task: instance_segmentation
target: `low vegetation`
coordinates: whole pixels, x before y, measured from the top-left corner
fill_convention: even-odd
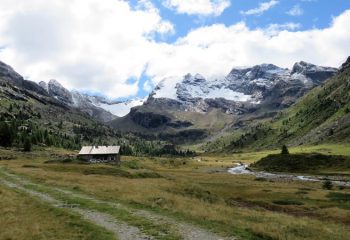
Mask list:
[[[324,189],[322,182],[282,181],[261,180],[249,175],[232,175],[224,172],[236,162],[250,163],[277,151],[242,153],[224,156],[200,156],[192,158],[127,157],[123,156],[121,166],[103,164],[89,165],[72,162],[68,163],[45,163],[48,159],[72,154],[72,152],[55,149],[49,149],[44,151],[35,150],[30,153],[16,152],[17,159],[0,161],[0,165],[16,173],[46,186],[48,192],[53,187],[58,187],[78,193],[89,195],[101,200],[124,204],[135,209],[144,209],[179,220],[194,224],[225,236],[234,236],[239,239],[318,239],[342,239],[350,233],[350,203],[348,199],[350,188],[333,186],[332,190]],[[347,147],[331,148],[327,146],[303,148],[303,151],[319,151],[333,155],[343,153],[348,156]],[[67,201],[91,207],[101,207],[77,198],[67,199]],[[15,150],[0,149],[2,155],[11,156]],[[289,151],[291,156],[302,150],[290,147]],[[104,208],[107,213],[114,213],[110,208]]]
[[[255,163],[251,165],[252,168],[260,170],[276,172],[308,172],[317,171],[325,169],[335,169],[350,170],[350,158],[348,157],[337,155],[328,155],[316,153],[303,153],[301,154],[272,154],[265,157]]]
[[[85,240],[92,240],[101,239],[110,240],[114,239],[114,235],[100,227],[94,225],[84,220],[80,217],[71,213],[67,210],[55,208],[43,203],[20,192],[15,191],[1,185],[0,186],[0,207],[1,211],[0,226],[0,239],[33,240],[55,239],[59,240],[74,240],[78,239]]]

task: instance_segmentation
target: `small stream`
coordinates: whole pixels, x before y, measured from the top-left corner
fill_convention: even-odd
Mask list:
[[[350,187],[350,181],[342,180],[341,177],[335,176],[312,176],[296,175],[280,173],[272,173],[260,171],[254,171],[249,168],[249,165],[238,163],[235,164],[237,165],[233,167],[228,169],[229,174],[237,175],[244,174],[248,175],[252,175],[258,178],[264,178],[276,180],[296,180],[314,182],[321,182],[326,180],[327,179],[331,181],[334,185]]]

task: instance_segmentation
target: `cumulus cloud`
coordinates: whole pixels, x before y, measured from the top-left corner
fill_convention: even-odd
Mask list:
[[[174,75],[180,75],[188,73],[200,73],[205,76],[210,77],[227,74],[234,66],[250,66],[255,64],[268,63],[272,63],[284,67],[291,68],[294,63],[302,60],[321,65],[337,67],[345,60],[350,51],[350,24],[350,9],[334,19],[332,23],[328,28],[322,29],[313,29],[305,31],[296,31],[300,25],[293,23],[288,23],[283,26],[279,25],[271,25],[264,29],[251,29],[243,22],[228,26],[218,24],[202,27],[194,30],[184,37],[179,39],[174,45],[164,44],[158,47],[158,51],[149,62],[146,73],[153,77],[155,84],[163,77]]]
[[[166,0],[162,2],[164,6],[170,9],[174,9],[177,13],[183,14],[194,15],[201,15],[206,16],[210,15],[219,16],[224,10],[230,6],[230,1],[228,0]]]
[[[272,1],[260,3],[258,7],[256,8],[250,9],[246,11],[241,11],[240,13],[243,15],[260,15],[267,11],[279,3],[279,1],[275,0],[270,0]]]
[[[289,23],[279,24],[270,24],[266,29],[265,27],[265,31],[268,35],[269,33],[272,37],[272,35],[276,35],[280,33],[282,31],[289,30],[293,31],[301,28],[301,24],[300,23],[288,22]]]
[[[287,13],[288,15],[293,16],[299,16],[303,15],[304,11],[303,10],[300,6],[301,5],[296,5],[292,7]]]
[[[21,73],[36,81],[56,78],[64,85],[70,88],[89,89],[101,91],[112,97],[124,97],[137,94],[138,88],[137,81],[144,70],[147,61],[152,53],[154,35],[162,35],[174,32],[174,26],[169,22],[161,18],[159,11],[150,1],[141,0],[135,10],[127,2],[119,0],[54,0],[50,1],[38,0],[1,0],[0,7],[0,46],[6,46],[0,53],[0,59],[12,65]],[[128,83],[128,79],[137,79],[133,84]]]
[[[68,88],[82,89],[104,93],[111,97],[122,97],[135,96],[140,89],[148,91],[163,78],[176,75],[182,76],[188,73],[200,73],[209,78],[227,74],[234,66],[248,66],[264,63],[271,63],[284,67],[291,67],[293,63],[302,60],[322,65],[338,67],[350,53],[350,10],[346,11],[334,19],[328,28],[299,31],[299,23],[272,24],[262,28],[250,28],[243,21],[229,26],[218,24],[200,27],[192,30],[186,35],[171,43],[154,40],[157,35],[170,34],[175,31],[173,24],[161,18],[159,12],[150,1],[140,1],[136,9],[131,7],[128,2],[115,0],[50,0],[1,0],[0,15],[0,60],[10,64],[24,76],[36,81],[55,78]],[[141,74],[147,75],[141,79],[150,79],[145,83],[140,83]]]

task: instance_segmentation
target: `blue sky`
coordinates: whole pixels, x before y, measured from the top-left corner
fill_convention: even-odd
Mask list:
[[[68,88],[107,96],[111,98],[124,99],[147,96],[162,79],[169,77],[180,80],[187,73],[199,73],[208,78],[213,78],[226,75],[233,67],[248,66],[264,63],[272,63],[282,67],[292,67],[295,62],[303,60],[320,65],[338,67],[350,53],[350,1],[346,0],[133,0],[129,1],[119,0],[0,0],[0,60],[11,65],[26,78],[38,82],[54,78]]]
[[[274,6],[260,14],[245,15],[241,12],[259,7],[259,4],[270,1],[252,0],[234,0],[219,16],[208,16],[196,15],[180,14],[164,6],[161,1],[154,1],[154,3],[160,11],[160,15],[164,18],[174,23],[176,30],[175,34],[164,37],[157,36],[157,41],[165,41],[169,43],[175,42],[178,38],[186,36],[190,30],[200,27],[215,24],[222,24],[229,26],[242,21],[246,23],[249,28],[266,28],[272,24],[277,24],[294,23],[298,24],[298,28],[291,31],[301,31],[318,28],[327,28],[331,23],[333,18],[339,15],[347,9],[350,9],[350,1],[342,0],[281,0]],[[138,95],[142,97],[149,94],[141,87]],[[143,74],[140,82],[140,86],[149,78]],[[300,9],[296,14],[290,14],[291,9]],[[133,0],[133,5],[136,6],[138,1]]]
[[[220,16],[208,16],[180,14],[164,6],[161,1],[152,1],[160,11],[160,15],[165,19],[167,19],[175,25],[176,30],[175,34],[162,39],[168,42],[176,41],[177,38],[185,36],[190,30],[202,26],[216,24],[223,24],[229,26],[238,22],[243,21],[251,28],[264,28],[271,24],[283,24],[287,22],[291,22],[300,23],[300,28],[296,30],[305,30],[315,28],[324,28],[329,26],[333,17],[340,15],[345,10],[350,8],[350,1],[344,0],[279,0],[277,4],[261,14],[247,16],[240,13],[241,11],[245,11],[256,8],[262,3],[270,1],[252,0],[234,0],[229,7],[224,10]],[[297,6],[302,10],[301,14],[296,16],[292,16],[286,13]],[[132,0],[133,6],[137,5],[138,0]]]

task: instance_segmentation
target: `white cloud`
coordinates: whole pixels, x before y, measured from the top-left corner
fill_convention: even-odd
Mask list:
[[[143,85],[143,89],[147,92],[151,92],[153,89],[153,85],[151,81],[150,80],[146,80]]]
[[[256,8],[245,11],[244,11],[239,12],[243,15],[260,15],[267,11],[279,3],[279,1],[275,0],[270,0],[272,1],[260,3],[258,7]]]
[[[140,1],[137,9],[132,9],[128,2],[119,0],[54,0],[50,1],[40,0],[1,0],[0,7],[0,46],[7,46],[0,53],[0,59],[12,65],[21,73],[36,81],[56,78],[65,86],[69,88],[86,89],[103,92],[110,96],[117,97],[124,97],[137,94],[138,88],[138,81],[132,84],[127,84],[130,78],[138,79],[142,73],[149,58],[152,53],[153,41],[154,36],[158,34],[162,35],[175,32],[171,23],[162,19],[157,8],[149,1]]]
[[[136,95],[141,87],[148,91],[163,78],[176,75],[184,75],[188,73],[200,73],[207,77],[225,75],[235,66],[248,66],[264,63],[271,63],[284,67],[291,67],[293,63],[302,60],[321,65],[339,66],[350,53],[350,9],[334,19],[330,26],[324,29],[313,29],[305,31],[298,31],[300,26],[296,23],[272,24],[263,29],[251,29],[243,21],[229,26],[216,24],[195,29],[173,43],[154,41],[154,35],[170,33],[174,31],[173,25],[160,17],[159,12],[149,1],[142,1],[137,9],[132,9],[127,2],[115,0],[51,0],[49,5],[46,0],[0,0],[0,46],[7,46],[0,51],[0,60],[12,65],[21,74],[37,81],[55,78],[68,88],[82,89],[104,93],[112,97],[124,97]],[[143,73],[152,78],[151,82],[140,84],[139,79]]]
[[[279,24],[272,24],[268,25],[268,26],[265,30],[266,33],[272,35],[270,36],[277,35],[282,31],[290,30],[293,31],[301,28],[301,24],[292,22],[287,22],[289,23]]]
[[[291,68],[294,63],[302,60],[316,64],[321,65],[337,67],[344,61],[349,54],[350,50],[350,24],[350,9],[334,19],[332,23],[328,28],[322,29],[313,29],[305,31],[296,31],[300,25],[293,23],[289,23],[282,25],[271,25],[264,29],[251,29],[243,22],[232,25],[228,27],[221,24],[217,24],[196,29],[192,31],[186,36],[180,39],[173,45],[167,44],[161,44],[148,64],[146,73],[153,77],[155,84],[164,77],[178,75],[183,75],[189,72],[194,74],[199,73],[205,76],[210,77],[227,74],[235,66],[249,66],[264,63],[272,63],[282,67],[286,67]]]
[[[301,5],[296,5],[292,7],[287,13],[288,15],[293,16],[299,16],[303,15],[304,11],[303,10],[300,6]]]
[[[230,6],[230,1],[228,0],[164,0],[163,5],[168,8],[176,10],[176,12],[181,14],[196,15],[202,15],[206,16],[210,15],[219,16],[224,10]]]

